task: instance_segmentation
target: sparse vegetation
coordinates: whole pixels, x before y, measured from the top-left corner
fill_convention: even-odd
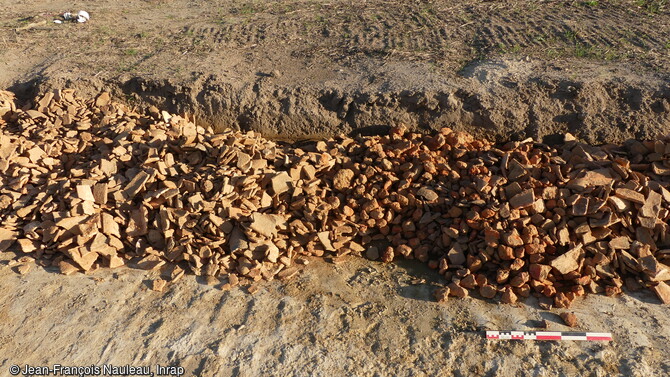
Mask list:
[[[264,10],[264,6],[259,2],[247,2],[242,4],[238,7],[234,9],[234,12],[241,15],[245,15],[247,16],[255,14]]]
[[[502,53],[518,54],[522,52],[523,47],[519,44],[515,44],[512,46],[507,46],[499,42],[498,47],[499,51]]]
[[[574,51],[574,56],[582,58],[589,57],[593,56],[593,47],[581,43],[577,43],[575,46]]]
[[[578,34],[574,31],[573,30],[569,30],[565,32],[564,31],[564,36],[569,42],[576,43],[578,38]]]
[[[668,0],[635,0],[635,4],[647,12],[652,14],[656,14],[661,12],[665,10],[668,5]]]
[[[493,7],[490,19],[485,18],[486,11],[459,4],[446,8],[438,2],[425,1],[410,4],[380,3],[370,7],[356,4],[347,5],[349,12],[328,2],[304,1],[274,1],[246,0],[224,3],[205,12],[184,13],[168,6],[161,0],[156,0],[165,8],[160,21],[175,27],[172,31],[143,27],[122,33],[109,23],[100,21],[84,26],[92,33],[85,38],[87,44],[99,51],[108,48],[117,49],[117,54],[129,61],[143,60],[161,50],[176,50],[181,53],[207,54],[221,47],[272,44],[278,42],[272,35],[278,28],[269,18],[279,19],[288,43],[297,39],[307,41],[315,51],[332,49],[332,56],[343,56],[351,52],[394,59],[405,57],[415,61],[435,62],[451,71],[456,70],[461,57],[487,59],[502,55],[520,55],[543,59],[578,58],[617,60],[627,56],[636,59],[643,55],[651,57],[651,64],[658,67],[666,61],[670,43],[666,38],[660,38],[643,23],[622,22],[613,29],[600,29],[593,24],[600,21],[583,16],[592,12],[590,8],[606,14],[611,7],[625,8],[633,18],[637,14],[648,21],[646,14],[667,13],[669,0],[631,0],[623,1],[573,0],[560,4],[556,2],[514,2],[508,7]],[[37,16],[30,13],[19,13],[0,24],[10,28],[32,22]],[[564,19],[553,17],[561,12],[569,12]],[[83,31],[82,25],[71,24],[67,26]],[[249,42],[250,33],[255,33],[254,42]],[[533,13],[544,15],[541,22]],[[0,38],[0,45],[9,43]],[[606,24],[612,25],[612,18]]]

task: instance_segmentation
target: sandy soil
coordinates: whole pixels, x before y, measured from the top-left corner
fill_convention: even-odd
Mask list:
[[[190,111],[220,128],[231,127],[257,130],[271,136],[298,138],[358,130],[380,132],[386,126],[401,122],[422,129],[447,126],[502,140],[530,137],[551,141],[551,137],[568,131],[591,143],[620,142],[630,137],[649,139],[666,130],[670,115],[670,87],[667,68],[670,61],[670,10],[665,0],[472,2],[468,1],[281,1],[155,1],[133,0],[117,4],[88,1],[23,1],[19,7],[9,0],[0,1],[2,39],[0,85],[30,95],[52,88],[74,87],[89,95],[104,88],[137,105],[157,104],[173,112]],[[89,10],[93,19],[88,24],[53,24],[53,18],[69,8]]]
[[[494,2],[444,1],[242,1],[130,0],[125,2],[0,0],[0,86],[29,96],[53,88],[73,87],[88,95],[106,88],[137,107],[155,103],[172,111],[188,111],[219,127],[237,127],[291,140],[341,132],[381,132],[398,122],[424,129],[446,126],[501,140],[530,137],[548,141],[567,131],[591,143],[618,142],[631,137],[650,139],[670,129],[670,10],[666,1],[516,1]],[[662,376],[669,375],[670,310],[648,292],[631,292],[617,299],[593,295],[572,306],[584,331],[612,331],[615,340],[610,343],[550,342],[486,342],[484,329],[531,329],[544,318],[552,330],[567,330],[555,311],[541,311],[533,298],[515,307],[472,298],[439,305],[432,300],[432,289],[441,282],[434,273],[414,264],[384,265],[356,259],[338,266],[315,260],[293,281],[265,283],[252,296],[243,288],[225,292],[187,277],[162,294],[148,290],[147,281],[156,276],[132,269],[67,277],[36,267],[23,277],[6,265],[0,268],[0,376],[13,364],[178,364],[197,376],[313,375],[408,376],[432,375],[543,376]],[[93,16],[90,23],[56,25],[50,21],[65,10],[87,9]]]
[[[4,324],[0,329],[0,369],[4,375],[11,364],[49,365],[57,362],[66,365],[182,365],[191,376],[251,376],[266,375],[289,376],[425,376],[444,375],[467,376],[662,376],[670,374],[667,345],[670,340],[669,307],[660,305],[650,292],[633,292],[617,298],[590,296],[572,306],[582,325],[576,331],[612,331],[614,342],[558,342],[486,341],[483,331],[500,329],[537,330],[537,323],[545,318],[551,331],[570,331],[558,316],[559,311],[540,311],[533,298],[515,307],[473,298],[438,304],[432,300],[432,291],[439,282],[437,274],[418,264],[387,265],[353,258],[350,262],[336,266],[317,259],[292,281],[264,283],[256,294],[248,294],[244,288],[225,291],[198,282],[192,277],[183,279],[163,294],[147,290],[148,280],[157,276],[140,270],[126,269],[63,277],[56,272],[38,268],[21,277],[8,267],[0,268],[0,316]]]

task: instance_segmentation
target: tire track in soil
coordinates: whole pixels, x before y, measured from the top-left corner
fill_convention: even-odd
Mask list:
[[[333,49],[341,56],[354,54],[377,55],[389,54],[393,50],[418,52],[423,55],[444,53],[453,35],[445,28],[440,26],[443,22],[435,15],[427,14],[423,11],[411,8],[373,9],[364,8],[351,12],[357,16],[352,16],[348,13],[341,13],[333,7],[329,12],[312,20],[306,21],[298,16],[286,18],[267,18],[259,17],[249,21],[227,23],[223,25],[217,25],[207,21],[199,21],[184,27],[183,34],[202,38],[210,43],[216,48],[238,48],[256,44],[288,44],[302,41],[313,47]],[[304,42],[305,38],[311,42]]]
[[[545,15],[540,22],[534,17],[521,16],[521,19],[510,17],[507,11],[489,13],[475,29],[475,43],[484,52],[493,52],[497,49],[518,46],[525,48],[570,48],[575,46],[585,48],[625,48],[627,44],[642,49],[654,49],[662,51],[665,47],[663,40],[670,38],[670,33],[664,33],[666,38],[657,38],[652,35],[659,35],[656,22],[630,23],[630,14],[622,9],[613,8],[603,12],[584,11],[577,9],[572,12],[567,12],[563,9],[557,8],[548,8]]]
[[[314,18],[306,18],[299,13],[287,14],[280,17],[272,17],[262,14],[246,18],[235,18],[214,24],[210,21],[197,21],[184,27],[183,34],[204,38],[213,48],[241,48],[256,45],[286,45],[289,49],[306,50],[320,48],[332,55],[341,57],[354,55],[383,56],[398,54],[417,60],[428,58],[434,60],[494,53],[511,51],[529,53],[557,50],[564,54],[582,57],[597,56],[608,59],[625,58],[632,48],[643,54],[655,52],[654,60],[667,61],[668,57],[663,53],[670,38],[670,29],[663,27],[665,17],[648,17],[642,22],[631,22],[631,10],[623,7],[611,6],[604,8],[569,7],[552,2],[542,9],[543,15],[517,9],[486,7],[461,7],[458,11],[444,12],[436,6],[411,4],[389,7],[374,4],[370,6],[351,6],[346,13],[338,6],[323,6]],[[461,17],[474,21],[462,23]]]

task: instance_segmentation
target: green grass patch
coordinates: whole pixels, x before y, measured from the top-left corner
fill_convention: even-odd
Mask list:
[[[576,32],[571,30],[569,30],[564,33],[565,38],[569,41],[576,44],[578,36]]]
[[[588,57],[592,55],[592,47],[579,43],[575,45],[574,50],[574,55],[577,57],[583,58]]]

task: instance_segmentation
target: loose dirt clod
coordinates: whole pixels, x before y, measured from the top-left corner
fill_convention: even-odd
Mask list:
[[[154,279],[152,283],[152,290],[158,292],[163,292],[165,288],[167,285],[167,281],[166,281],[162,279]]]
[[[450,294],[450,292],[449,288],[443,287],[441,288],[437,288],[434,292],[434,297],[436,301],[442,303],[442,302],[446,302]]]
[[[559,313],[561,318],[567,326],[571,327],[575,327],[578,326],[578,320],[575,314],[573,313],[568,312]]]
[[[668,139],[594,147],[572,140],[557,149],[528,140],[499,146],[444,127],[436,136],[411,133],[398,126],[386,136],[329,139],[299,148],[270,141],[253,132],[228,131],[217,134],[194,123],[187,115],[174,115],[152,109],[145,115],[108,100],[106,94],[90,100],[76,97],[71,90],[61,90],[36,99],[33,106],[18,106],[12,94],[0,91],[0,251],[16,248],[60,269],[63,274],[129,265],[149,270],[161,270],[174,281],[189,272],[211,281],[225,280],[224,288],[276,278],[287,279],[296,275],[311,255],[341,261],[348,253],[390,263],[396,258],[418,259],[438,271],[449,282],[436,298],[466,297],[472,292],[510,304],[533,294],[561,309],[586,293],[619,294],[624,282],[650,288],[667,304],[670,275],[670,191],[670,143]],[[162,291],[165,280],[155,281],[152,288]]]

